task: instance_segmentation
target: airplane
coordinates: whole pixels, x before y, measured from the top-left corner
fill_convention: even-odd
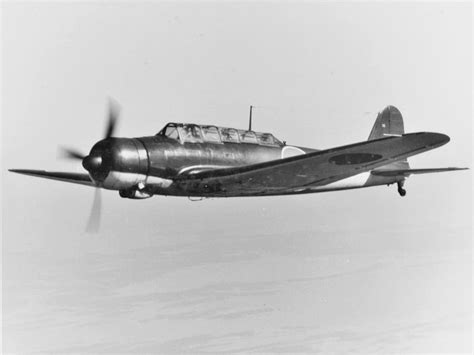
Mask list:
[[[250,109],[249,126],[248,130],[190,123],[168,123],[155,135],[136,138],[120,138],[114,136],[119,110],[118,104],[110,100],[108,111],[108,121],[104,138],[95,144],[87,156],[69,148],[65,150],[67,158],[80,160],[87,173],[63,172],[53,172],[38,170],[9,169],[11,172],[117,191],[122,198],[143,199],[158,195],[200,198],[288,195],[314,193],[396,184],[399,196],[405,196],[404,182],[411,175],[468,169],[450,167],[444,168],[412,169],[406,158],[443,146],[451,139],[446,134],[426,132],[405,133],[402,115],[396,107],[388,106],[379,113],[367,140],[333,148],[322,150],[286,144],[269,133],[252,131],[252,105]]]

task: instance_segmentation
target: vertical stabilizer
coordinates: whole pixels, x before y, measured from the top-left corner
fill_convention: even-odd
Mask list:
[[[403,120],[402,116],[400,112],[396,107],[392,106],[387,106],[383,111],[379,113],[373,127],[371,132],[368,138],[370,140],[381,138],[391,135],[400,135],[404,134],[404,127]]]
[[[383,111],[379,113],[374,124],[370,134],[367,140],[372,140],[386,137],[392,135],[400,135],[404,134],[404,127],[403,118],[400,112],[396,107],[392,106],[387,106]],[[408,160],[404,159],[399,161],[386,165],[381,168],[385,169],[409,169]]]

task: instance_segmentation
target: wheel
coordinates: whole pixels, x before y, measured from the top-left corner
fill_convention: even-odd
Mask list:
[[[404,180],[402,180],[397,182],[397,186],[399,195],[402,196],[402,197],[406,195],[406,191],[404,188],[403,190]]]

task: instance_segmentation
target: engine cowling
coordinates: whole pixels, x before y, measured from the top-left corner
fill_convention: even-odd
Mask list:
[[[149,165],[148,154],[144,145],[138,139],[118,138],[109,138],[97,143],[92,149],[89,155],[83,163],[84,167],[88,170],[92,179],[105,189],[120,190],[128,190],[146,182]]]

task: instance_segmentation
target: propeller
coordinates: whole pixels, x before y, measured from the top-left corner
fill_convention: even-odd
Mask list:
[[[99,187],[95,188],[94,198],[86,228],[86,233],[93,234],[97,233],[99,229],[100,225],[101,215],[101,209],[102,202],[101,191]]]
[[[83,167],[91,173],[100,169],[102,162],[102,157],[85,155],[74,149],[62,147],[61,148],[62,157],[73,160],[81,160]],[[101,208],[102,202],[101,191],[99,183],[95,181],[95,189],[94,198],[86,228],[86,233],[97,233],[99,229],[101,216]],[[107,115],[107,121],[103,139],[107,139],[113,137],[117,124],[120,111],[120,107],[118,103],[109,97]]]
[[[112,137],[114,133],[120,112],[120,106],[116,101],[109,97],[108,105],[107,122],[104,136],[103,140]],[[80,152],[74,149],[63,147],[61,147],[61,154],[64,158],[68,159],[77,160],[83,160],[88,157]]]
[[[61,154],[64,158],[74,160],[83,160],[86,156],[86,155],[73,149],[62,147],[61,148]]]
[[[105,139],[112,137],[115,130],[116,125],[120,111],[120,107],[116,101],[111,98],[109,98],[108,109],[108,120],[105,132],[104,140]]]

